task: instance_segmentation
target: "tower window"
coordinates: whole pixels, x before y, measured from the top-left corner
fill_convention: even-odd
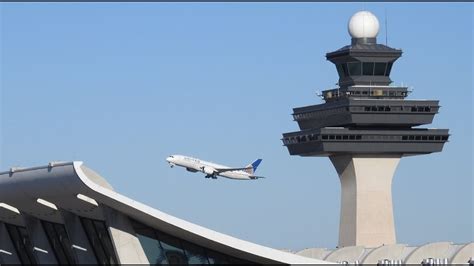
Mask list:
[[[374,71],[374,63],[370,62],[366,62],[364,63],[363,64],[363,75],[371,75],[369,76],[373,75]]]
[[[346,66],[343,64],[337,64],[336,67],[339,77],[342,78],[348,75],[346,75],[347,71],[347,67],[345,72],[342,66]]]
[[[346,64],[342,64],[342,68],[343,70],[344,76],[348,76],[349,74],[349,72]]]
[[[385,72],[385,76],[389,76],[390,74],[393,63],[388,63],[387,66],[387,68]]]
[[[383,76],[385,74],[386,64],[387,63],[375,63],[374,74],[374,75],[379,76]]]
[[[348,67],[349,73],[351,76],[360,76],[362,73],[362,67],[360,62],[350,62],[352,63],[348,63]]]

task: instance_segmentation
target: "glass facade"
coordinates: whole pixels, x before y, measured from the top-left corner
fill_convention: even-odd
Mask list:
[[[363,65],[363,75],[373,75],[374,73],[374,63],[372,62],[364,62]]]
[[[342,67],[342,64],[337,64],[336,67],[339,77],[342,78],[346,76]]]
[[[416,141],[423,142],[427,141],[436,142],[443,142],[448,141],[450,135],[399,135],[395,133],[392,135],[358,135],[336,134],[322,134],[319,139],[319,135],[309,135],[307,138],[305,135],[292,137],[288,137],[283,139],[283,144],[288,145],[316,141],[338,140],[351,142],[358,141],[366,142],[367,140],[372,141],[379,141],[383,142],[388,141],[392,142],[407,141]]]
[[[207,264],[251,264],[249,262],[202,247],[151,228],[138,222],[132,220],[133,227],[141,244],[150,263],[154,265],[175,264],[182,264],[186,265],[193,264],[198,264],[202,265]]]
[[[116,258],[113,246],[105,224],[104,222],[96,220],[89,219],[81,217],[81,222],[86,233],[87,237],[96,257],[98,263],[102,265],[111,265],[119,263]]]
[[[72,247],[69,239],[66,232],[65,226],[61,224],[46,221],[42,221],[42,224],[50,244],[53,249],[54,253],[59,264],[64,265],[72,265],[76,264],[72,251],[71,247]]]
[[[348,72],[347,65],[346,64],[342,64],[342,68],[343,70],[344,76],[348,76],[349,74],[349,70]]]
[[[385,71],[385,76],[389,76],[390,74],[393,63],[388,63],[387,66],[386,73]]]
[[[376,76],[383,76],[385,74],[386,66],[388,64],[384,63],[375,63],[374,74]]]
[[[22,265],[29,264],[37,265],[33,252],[33,247],[28,236],[27,232],[25,227],[18,226],[9,224],[5,224],[9,235],[14,245],[16,251],[18,255],[20,261]]]
[[[362,69],[361,62],[351,62],[347,64],[348,66],[349,74],[352,76],[360,76],[362,73]]]
[[[336,64],[336,68],[339,76],[341,78],[349,76],[358,76],[362,75],[369,76],[389,76],[392,65],[392,63],[388,63],[360,62],[350,62],[348,63]]]

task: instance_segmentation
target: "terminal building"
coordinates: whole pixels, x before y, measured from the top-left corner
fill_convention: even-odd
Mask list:
[[[7,264],[185,264],[326,264],[330,263],[395,265],[410,264],[440,265],[449,264],[474,264],[474,243],[457,244],[448,242],[429,243],[418,247],[396,243],[391,200],[391,179],[400,158],[404,156],[426,154],[441,151],[449,136],[447,129],[429,129],[412,127],[431,123],[439,108],[437,100],[404,100],[408,93],[408,88],[390,86],[390,72],[394,61],[401,55],[401,51],[375,43],[379,24],[370,12],[358,12],[350,21],[349,26],[352,37],[352,44],[327,55],[328,60],[334,63],[339,74],[339,88],[322,92],[327,103],[293,109],[301,131],[283,134],[283,141],[291,155],[329,157],[339,173],[342,189],[339,247],[335,249],[310,248],[295,252],[277,250],[232,237],[177,218],[145,205],[116,192],[104,178],[81,162],[51,162],[47,165],[27,168],[12,168],[0,173],[0,265]]]
[[[144,205],[115,192],[106,180],[80,162],[58,163],[52,162],[45,166],[21,169],[13,168],[9,171],[0,173],[0,264],[118,264],[288,264],[319,264],[323,261],[265,247],[228,236],[176,218]]]

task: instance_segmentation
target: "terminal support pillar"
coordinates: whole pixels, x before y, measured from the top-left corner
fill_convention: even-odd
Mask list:
[[[339,247],[354,246],[377,247],[383,245],[395,244],[396,240],[393,213],[391,188],[393,176],[400,159],[401,155],[372,154],[368,155],[349,154],[347,155],[334,155],[329,157],[335,167],[340,179],[341,185],[341,209],[339,239]]]
[[[141,245],[137,236],[128,217],[118,211],[103,205],[102,208],[104,211],[106,222],[112,242],[114,246],[119,264],[150,264],[147,258],[142,245]]]

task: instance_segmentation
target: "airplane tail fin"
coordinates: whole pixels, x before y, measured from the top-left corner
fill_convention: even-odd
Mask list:
[[[245,172],[249,173],[250,174],[254,174],[254,173],[257,169],[257,168],[261,162],[262,160],[263,159],[258,159],[256,160],[252,163],[246,166],[246,168]]]

